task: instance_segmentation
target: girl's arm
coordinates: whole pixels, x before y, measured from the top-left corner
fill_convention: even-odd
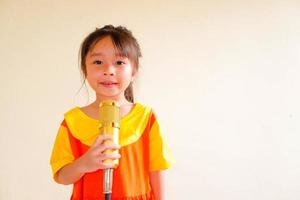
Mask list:
[[[57,173],[57,179],[56,179],[58,183],[66,185],[71,184],[75,182],[81,178],[84,174],[85,173],[83,169],[82,163],[79,158],[73,162],[62,167]]]
[[[161,171],[153,171],[155,172],[150,172],[150,184],[154,194],[155,198],[155,200],[165,200],[164,195],[164,183],[163,176]]]
[[[104,154],[103,152],[108,149],[119,149],[119,146],[116,145],[112,143],[108,144],[104,144],[103,141],[106,140],[111,140],[113,136],[109,135],[102,135],[97,138],[97,139],[95,143],[91,146],[87,152],[73,162],[62,167],[57,173],[57,182],[66,185],[71,184],[75,182],[81,178],[85,173],[96,171],[96,170],[101,169],[114,168],[113,164],[107,164],[102,162],[103,160],[108,159],[116,159],[120,158],[120,154]]]

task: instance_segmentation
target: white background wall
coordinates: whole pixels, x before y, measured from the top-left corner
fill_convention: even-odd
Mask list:
[[[106,24],[123,25],[131,29],[139,41],[143,51],[142,67],[136,85],[137,100],[154,107],[177,161],[176,165],[166,172],[167,180],[167,195],[169,200],[190,199],[213,200],[300,200],[300,97],[299,92],[300,86],[300,2],[296,0],[223,1],[213,0],[182,1],[177,0],[151,1],[130,0],[126,1],[58,1],[0,0],[0,85],[1,89],[0,108],[1,131],[0,136],[0,200],[69,199],[70,187],[55,184],[52,180],[49,159],[54,139],[64,112],[76,105],[87,105],[88,99],[84,88],[76,95],[81,85],[77,58],[79,46],[85,36],[93,30]]]

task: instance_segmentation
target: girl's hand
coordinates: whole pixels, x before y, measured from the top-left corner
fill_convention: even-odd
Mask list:
[[[120,146],[116,144],[112,143],[108,143],[104,144],[103,142],[106,140],[113,140],[112,135],[99,135],[95,142],[86,153],[82,155],[79,159],[80,167],[83,172],[84,173],[93,172],[99,169],[115,168],[113,163],[103,163],[104,160],[109,159],[117,159],[121,158],[119,153],[109,154],[105,154],[104,151],[108,149],[115,150],[120,148]]]

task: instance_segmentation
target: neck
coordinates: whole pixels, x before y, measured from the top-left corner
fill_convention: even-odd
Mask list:
[[[132,103],[128,101],[127,101],[125,97],[123,98],[112,98],[114,97],[110,98],[104,98],[97,96],[96,99],[92,104],[94,104],[94,106],[98,107],[101,101],[106,100],[113,100],[119,103],[120,106],[129,105],[133,104]]]

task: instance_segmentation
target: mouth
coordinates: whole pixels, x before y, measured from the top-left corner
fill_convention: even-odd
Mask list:
[[[107,81],[103,81],[105,82],[99,82],[99,84],[107,87],[117,85],[117,82]]]

